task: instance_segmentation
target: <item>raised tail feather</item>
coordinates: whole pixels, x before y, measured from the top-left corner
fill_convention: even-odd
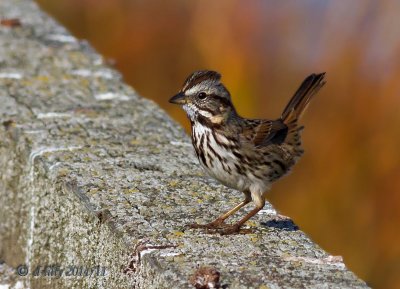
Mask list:
[[[283,111],[281,118],[286,125],[290,126],[298,120],[307,107],[309,103],[312,98],[319,90],[325,83],[325,73],[318,74],[312,74],[305,79],[301,85],[287,105]]]
[[[285,108],[281,116],[281,120],[286,124],[288,128],[288,132],[285,141],[287,143],[294,146],[298,156],[300,156],[303,152],[301,147],[300,130],[304,127],[299,127],[297,123],[312,98],[319,90],[325,83],[324,76],[325,78],[325,72],[320,74],[312,74],[305,79]]]

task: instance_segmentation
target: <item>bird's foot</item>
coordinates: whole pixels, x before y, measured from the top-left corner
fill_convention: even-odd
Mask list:
[[[252,233],[252,229],[241,229],[241,226],[236,224],[232,225],[227,224],[223,222],[215,223],[217,222],[212,222],[208,224],[199,224],[195,223],[190,225],[190,228],[199,229],[204,229],[206,233],[213,234],[227,235],[240,234],[245,234]]]
[[[221,229],[230,225],[225,224],[223,221],[219,220],[216,220],[212,222],[207,224],[202,224],[194,223],[189,225],[190,228],[199,229],[209,229],[216,230]]]
[[[248,233],[248,230],[241,230],[240,227],[242,226],[236,224],[230,225],[229,225],[217,231],[221,235],[228,235]]]

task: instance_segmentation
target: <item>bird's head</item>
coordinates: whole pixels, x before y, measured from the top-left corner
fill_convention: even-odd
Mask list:
[[[220,82],[221,76],[218,72],[205,70],[203,71],[197,71],[191,74],[186,80],[180,92],[169,100],[170,103],[182,105],[191,121],[196,121],[200,118],[215,124],[220,124],[224,122],[234,113],[236,113],[231,101],[230,94],[223,84]]]

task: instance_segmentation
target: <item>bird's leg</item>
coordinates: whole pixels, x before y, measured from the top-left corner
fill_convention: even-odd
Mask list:
[[[250,192],[246,191],[243,193],[245,194],[245,198],[242,202],[223,214],[217,218],[213,221],[207,224],[199,224],[195,223],[190,225],[191,228],[198,228],[213,229],[217,229],[223,227],[224,223],[225,220],[246,205],[251,201],[251,197]]]
[[[239,210],[244,206],[250,202],[251,201],[246,198],[246,199],[236,206],[217,218],[213,221],[207,224],[199,224],[195,223],[190,225],[191,228],[202,228],[215,229],[220,228],[226,219],[233,214]]]
[[[242,225],[255,215],[263,208],[265,204],[265,200],[266,199],[262,198],[259,199],[255,201],[256,205],[256,207],[236,223],[232,225],[226,227],[222,229],[219,233],[222,235],[234,234],[239,232]]]

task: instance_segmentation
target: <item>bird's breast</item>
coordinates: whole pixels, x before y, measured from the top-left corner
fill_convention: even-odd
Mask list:
[[[195,123],[192,128],[192,140],[195,151],[199,161],[208,174],[218,180],[225,185],[229,187],[243,191],[247,189],[251,185],[251,181],[247,175],[246,165],[243,161],[238,145],[235,140],[217,132],[211,128]]]

